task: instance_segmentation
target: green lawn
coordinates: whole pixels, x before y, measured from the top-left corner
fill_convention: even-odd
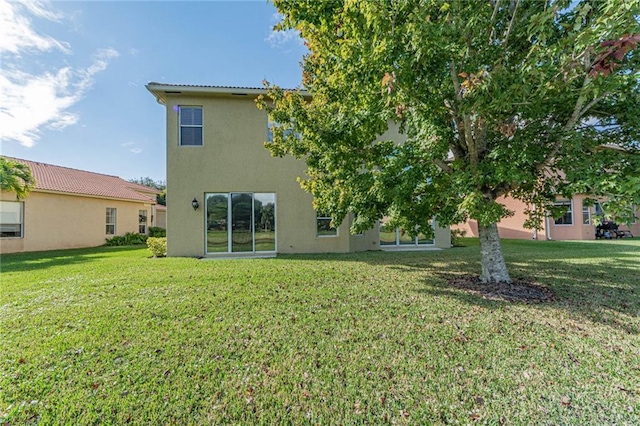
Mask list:
[[[571,242],[504,241],[504,250],[513,277],[534,277],[555,291],[557,301],[534,305],[489,301],[447,286],[445,276],[479,271],[478,241],[466,240],[469,246],[445,251],[281,256],[269,259],[203,261],[179,258],[151,259],[146,249],[116,247],[3,256],[1,265],[0,320],[0,424],[77,424],[349,424],[358,423],[441,424],[445,423],[534,424],[640,424],[640,239],[611,241]]]

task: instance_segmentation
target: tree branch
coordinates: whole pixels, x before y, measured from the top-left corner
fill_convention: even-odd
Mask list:
[[[608,96],[608,93],[606,93],[601,96],[595,98],[584,107],[580,112],[579,116],[583,116],[587,111],[597,103],[603,99],[607,96]]]
[[[462,118],[464,138],[468,149],[469,158],[471,166],[474,171],[477,169],[478,156],[471,130],[471,121],[469,115],[464,113],[458,113],[456,123],[458,127],[458,133],[461,134],[460,123],[460,118]],[[454,87],[456,100],[460,102],[462,101],[462,97],[461,86],[459,81],[455,63],[455,61],[452,57],[450,64],[450,73]]]
[[[577,100],[576,101],[572,115],[563,127],[563,134],[573,130],[574,127],[582,115],[588,108],[583,109],[583,106],[586,101],[585,89],[592,79],[586,74]],[[546,156],[543,162],[540,163],[537,168],[540,170],[547,167],[561,148],[563,140],[561,135],[555,143],[551,151]],[[589,109],[592,105],[588,105]]]
[[[434,164],[444,172],[448,174],[452,174],[453,173],[453,169],[447,164],[442,160],[438,158],[436,158],[432,160]]]
[[[491,18],[489,26],[491,29],[489,39],[489,44],[493,44],[492,43],[495,38],[495,29],[493,25],[494,25],[497,14],[501,0],[496,0],[494,5],[494,9]]]
[[[504,39],[502,42],[503,45],[506,45],[508,39],[514,23],[519,3],[519,0],[516,0],[516,2],[512,17]]]

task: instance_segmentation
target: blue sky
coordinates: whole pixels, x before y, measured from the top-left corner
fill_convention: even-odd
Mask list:
[[[271,30],[279,19],[273,5],[264,1],[152,2],[46,2],[42,1],[10,2],[0,0],[0,151],[4,155],[119,176],[126,179],[148,176],[156,180],[165,180],[165,134],[164,109],[144,87],[150,81],[169,83],[260,87],[263,78],[284,87],[297,87],[301,80],[300,62],[306,49],[293,31],[276,33]]]

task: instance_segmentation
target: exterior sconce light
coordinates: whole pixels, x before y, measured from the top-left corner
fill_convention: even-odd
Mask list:
[[[199,208],[199,204],[196,198],[194,196],[194,198],[191,203],[192,206],[194,210],[197,210]]]

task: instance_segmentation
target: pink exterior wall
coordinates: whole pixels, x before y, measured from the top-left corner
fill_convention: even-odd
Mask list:
[[[556,225],[551,217],[543,225],[543,229],[537,233],[537,239],[542,240],[548,239],[557,240],[595,240],[594,206],[589,207],[590,217],[589,223],[585,224],[583,219],[583,201],[586,197],[581,194],[573,197],[573,225]],[[534,231],[524,228],[523,224],[527,218],[524,212],[526,205],[518,200],[503,197],[497,200],[515,213],[513,216],[502,220],[498,225],[500,237],[508,239],[534,239]],[[465,223],[453,226],[451,228],[465,230],[468,237],[478,237],[477,221],[470,220]],[[630,230],[635,237],[640,237],[640,219],[632,226],[620,225],[620,230]],[[640,217],[640,209],[635,215]],[[549,229],[546,233],[547,223]]]

